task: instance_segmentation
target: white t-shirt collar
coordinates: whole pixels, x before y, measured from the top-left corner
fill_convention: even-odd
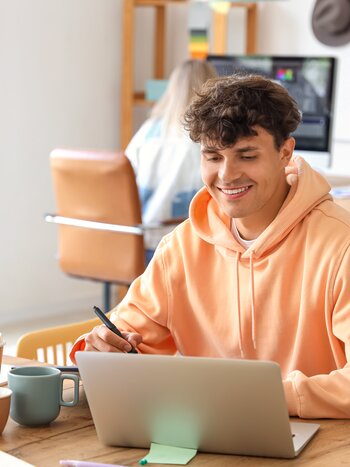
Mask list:
[[[236,239],[241,245],[247,249],[254,243],[256,239],[250,240],[246,240],[242,238],[238,230],[234,219],[232,217],[231,222],[231,230]]]

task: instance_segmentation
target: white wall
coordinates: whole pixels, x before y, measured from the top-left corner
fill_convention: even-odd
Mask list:
[[[0,151],[3,171],[0,201],[1,225],[1,240],[0,323],[57,312],[67,312],[85,304],[91,304],[100,299],[101,287],[95,284],[67,278],[59,271],[55,257],[56,245],[56,228],[43,222],[43,214],[54,209],[48,158],[49,152],[56,146],[115,148],[118,144],[119,112],[118,114],[120,50],[121,37],[119,24],[120,4],[114,0],[0,0]]]
[[[0,154],[3,171],[0,200],[1,236],[0,324],[47,314],[70,312],[99,302],[102,289],[99,285],[69,278],[60,272],[54,255],[56,250],[56,228],[43,222],[43,213],[54,210],[48,159],[49,152],[56,146],[85,147],[119,149],[119,117],[121,53],[121,0],[0,0]],[[262,2],[259,7],[258,52],[269,54],[300,54],[333,55],[339,57],[335,130],[335,169],[350,173],[350,141],[348,126],[350,118],[350,91],[347,85],[347,77],[350,73],[350,46],[331,48],[322,45],[313,36],[310,26],[313,1],[296,0]],[[187,6],[176,5],[169,8],[166,68],[168,72],[187,55]],[[151,50],[153,13],[146,7],[137,10],[136,86],[142,89],[144,79],[151,76]],[[243,44],[241,35],[244,12],[237,10],[230,13],[230,29],[228,53],[243,53]],[[144,111],[137,110],[135,113],[139,123],[144,116]]]

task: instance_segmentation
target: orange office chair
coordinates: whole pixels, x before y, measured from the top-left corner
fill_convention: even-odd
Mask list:
[[[128,159],[122,153],[112,152],[54,149],[50,156],[53,184],[57,207],[57,213],[44,216],[46,221],[59,224],[58,244],[60,268],[67,274],[80,278],[100,281],[104,283],[104,311],[110,310],[110,284],[128,285],[145,270],[145,256],[143,240],[144,229],[141,223],[141,206],[134,171]]]

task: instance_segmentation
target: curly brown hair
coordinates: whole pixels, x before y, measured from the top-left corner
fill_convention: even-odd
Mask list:
[[[297,127],[301,120],[301,113],[294,99],[290,96],[285,88],[278,83],[259,75],[233,75],[208,80],[201,90],[193,100],[185,112],[184,119],[185,127],[189,132],[191,139],[196,142],[209,142],[224,148],[232,146],[239,138],[258,135],[253,127],[260,126],[273,136],[276,148],[279,149],[283,143]]]

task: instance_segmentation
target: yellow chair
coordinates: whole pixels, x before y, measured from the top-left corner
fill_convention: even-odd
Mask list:
[[[48,328],[38,330],[27,333],[20,337],[17,343],[16,350],[16,356],[35,360],[56,365],[70,365],[69,353],[73,343],[79,336],[90,331],[94,326],[102,324],[98,317],[87,321],[74,323]]]

